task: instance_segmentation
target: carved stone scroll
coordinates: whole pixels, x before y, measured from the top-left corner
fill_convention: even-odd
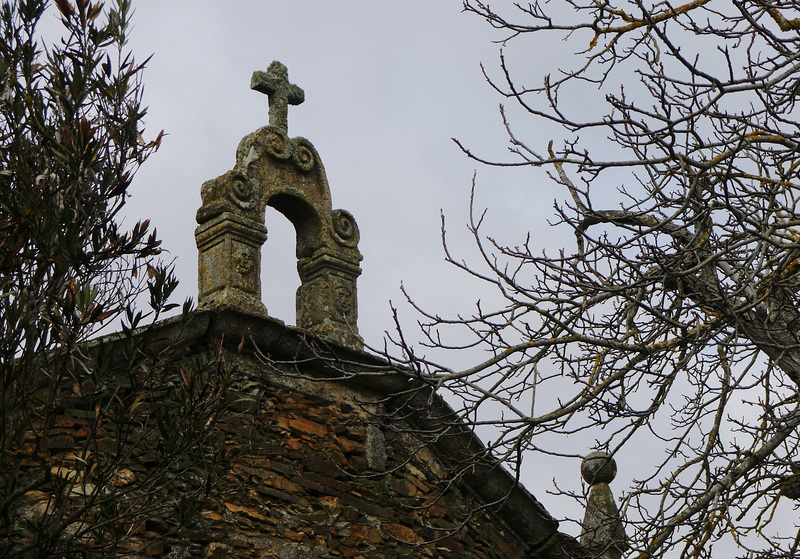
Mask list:
[[[353,216],[344,210],[333,210],[328,183],[319,154],[307,139],[288,137],[286,114],[287,104],[299,104],[305,96],[301,89],[289,83],[285,67],[274,61],[267,72],[255,72],[251,86],[270,95],[270,124],[246,136],[238,145],[234,169],[202,186],[202,205],[197,214],[198,227],[195,234],[199,253],[199,304],[206,307],[235,309],[245,313],[267,315],[261,300],[260,249],[267,237],[264,223],[266,205],[275,208],[293,223],[296,233],[296,252],[301,283],[296,296],[297,326],[359,349],[364,345],[357,331],[357,298],[356,281],[360,273],[359,231]]]

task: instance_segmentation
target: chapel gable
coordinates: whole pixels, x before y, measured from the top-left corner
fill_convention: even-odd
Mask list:
[[[349,211],[334,209],[321,157],[309,140],[289,135],[288,109],[305,101],[305,91],[290,82],[286,67],[274,61],[265,72],[254,72],[250,87],[269,98],[269,124],[244,137],[238,146],[233,169],[203,184],[197,219],[199,309],[138,329],[129,328],[53,358],[66,371],[57,393],[33,393],[42,414],[20,438],[20,479],[37,481],[6,508],[16,519],[14,541],[0,550],[46,549],[30,526],[49,525],[74,553],[145,558],[257,559],[398,558],[539,559],[620,558],[628,545],[609,485],[617,471],[612,457],[602,453],[587,454],[581,473],[590,491],[580,541],[560,531],[559,522],[497,461],[432,386],[411,371],[364,350],[358,327],[357,279],[361,273],[358,226]],[[261,299],[261,247],[266,240],[265,207],[274,207],[293,224],[300,286],[296,295],[296,327],[270,316]],[[99,383],[93,374],[101,368],[109,373]]]

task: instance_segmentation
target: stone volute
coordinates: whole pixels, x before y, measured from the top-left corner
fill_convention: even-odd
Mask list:
[[[358,349],[364,345],[357,331],[357,302],[356,281],[360,273],[359,231],[353,216],[345,210],[333,210],[327,178],[319,155],[308,139],[288,136],[288,105],[298,105],[304,101],[304,90],[289,82],[286,66],[276,61],[264,72],[254,72],[250,87],[269,96],[269,124],[244,137],[237,148],[235,165],[232,170],[202,185],[202,205],[197,213],[198,228],[195,233],[199,254],[199,306],[218,309],[234,309],[245,313],[265,316],[267,312],[261,300],[261,247],[266,240],[265,211],[267,205],[276,209],[291,221],[295,228],[297,267],[301,282],[296,295],[296,323],[298,327]]]
[[[615,478],[617,471],[616,463],[611,455],[603,452],[592,452],[584,457],[581,466],[581,474],[584,480],[590,487],[580,540],[582,547],[588,551],[591,557],[606,559],[620,559],[622,555],[629,547],[621,518],[612,493],[609,484]]]

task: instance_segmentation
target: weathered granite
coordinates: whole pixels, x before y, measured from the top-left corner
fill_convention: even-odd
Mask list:
[[[202,188],[202,205],[197,214],[198,227],[195,234],[199,253],[199,303],[201,307],[235,310],[266,317],[267,311],[261,300],[261,246],[266,240],[265,211],[267,204],[287,217],[295,226],[297,267],[301,282],[296,295],[296,322],[299,327],[356,348],[364,346],[357,330],[357,300],[356,281],[360,273],[359,231],[353,216],[345,210],[333,210],[328,182],[319,154],[307,139],[288,137],[287,111],[289,104],[300,104],[304,99],[303,90],[289,82],[285,66],[274,61],[266,72],[255,72],[250,87],[268,95],[270,103],[270,124],[246,136],[237,147],[235,167],[223,175],[205,183]]]

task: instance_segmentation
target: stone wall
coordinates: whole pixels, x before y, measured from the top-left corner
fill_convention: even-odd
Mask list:
[[[167,408],[182,416],[180,395],[170,402],[151,391],[139,398],[131,389],[116,388],[126,402],[137,402],[134,429],[115,429],[113,399],[97,393],[96,387],[67,383],[58,408],[45,425],[32,423],[21,467],[50,476],[14,504],[21,541],[24,545],[28,523],[66,521],[66,532],[76,535],[71,545],[90,554],[138,557],[276,558],[280,559],[344,557],[363,558],[428,557],[497,559],[578,557],[573,539],[556,532],[557,524],[498,464],[477,465],[468,472],[453,468],[457,452],[480,443],[467,430],[424,443],[416,434],[437,418],[407,403],[425,391],[407,391],[413,382],[375,357],[327,342],[265,318],[207,311],[198,313],[190,327],[167,323],[152,331],[159,344],[176,348],[175,376],[166,386],[194,383],[184,364],[192,361],[208,382],[223,374],[229,380],[222,400],[199,410],[191,420],[175,423],[177,432],[166,432],[156,421]],[[166,452],[163,441],[177,439],[179,452]],[[70,513],[82,506],[89,512],[69,523]],[[422,399],[435,408],[448,409],[439,398]],[[88,523],[108,522],[102,530],[85,530]],[[114,353],[115,339],[101,341]],[[114,514],[107,516],[109,503],[114,503]]]
[[[238,557],[421,557],[512,558],[523,557],[521,544],[498,522],[479,512],[469,496],[454,488],[445,492],[436,476],[445,473],[442,466],[428,448],[415,449],[414,439],[374,425],[378,418],[353,401],[353,396],[339,387],[325,399],[271,385],[263,389],[263,410],[246,427],[233,417],[220,426],[226,432],[225,449],[242,457],[224,480],[220,498],[203,509],[201,516],[211,522],[206,549],[223,550]],[[471,520],[465,527],[458,528],[465,519]]]

